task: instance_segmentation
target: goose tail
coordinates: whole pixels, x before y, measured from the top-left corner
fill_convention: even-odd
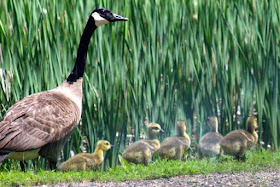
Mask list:
[[[0,151],[0,163],[7,157],[12,153],[7,152],[1,153]]]

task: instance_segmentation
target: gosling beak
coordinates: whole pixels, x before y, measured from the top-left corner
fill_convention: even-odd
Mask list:
[[[110,147],[111,145],[110,149],[111,149],[115,146],[111,144]]]
[[[111,22],[120,21],[128,21],[129,19],[125,17],[123,17],[114,13],[113,12],[113,17],[111,21]]]
[[[160,133],[164,133],[164,130],[162,129],[160,129]]]

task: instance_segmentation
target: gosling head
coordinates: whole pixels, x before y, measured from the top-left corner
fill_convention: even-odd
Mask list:
[[[177,123],[177,131],[178,135],[182,135],[186,130],[186,124],[184,120],[178,120]]]
[[[257,122],[257,118],[253,117],[248,117],[247,120],[246,124],[247,122],[247,131],[251,133],[258,130]]]
[[[114,146],[110,144],[111,143],[105,140],[100,140],[99,142],[98,140],[97,147],[97,148],[101,150],[106,151],[112,148]]]
[[[120,16],[105,8],[98,8],[92,11],[91,15],[94,20],[96,27],[98,27],[102,25],[107,24],[111,22],[122,21],[128,21],[128,18],[127,18]]]
[[[147,126],[149,137],[152,138],[156,135],[160,133],[163,133],[164,131],[159,124],[155,123],[151,123]]]
[[[209,116],[208,119],[208,124],[211,129],[211,132],[218,132],[218,122],[217,117],[213,116]]]

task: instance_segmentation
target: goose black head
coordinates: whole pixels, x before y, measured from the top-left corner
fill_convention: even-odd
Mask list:
[[[107,24],[111,22],[122,21],[128,21],[128,18],[127,18],[120,16],[105,8],[98,8],[94,10],[91,15],[94,18],[95,24],[98,27],[102,25]]]

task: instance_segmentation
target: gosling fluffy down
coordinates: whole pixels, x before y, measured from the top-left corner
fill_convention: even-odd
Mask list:
[[[176,159],[181,159],[186,150],[190,147],[190,139],[187,133],[186,132],[186,126],[185,121],[180,121],[182,120],[178,121],[177,122],[177,136],[167,138],[161,143],[160,148],[158,151],[158,153],[161,158]]]
[[[93,152],[95,153],[83,153],[76,155],[72,157],[68,160],[64,162],[60,165],[59,170],[64,171],[81,171],[92,170],[96,170],[103,161],[104,159],[104,154],[103,156],[104,151],[110,150],[112,146],[108,141],[102,140],[98,141],[95,151]]]
[[[148,133],[148,139],[145,139],[137,141],[129,145],[124,151],[122,157],[128,162],[134,163],[137,164],[144,164],[146,165],[151,162],[153,153],[157,151],[160,147],[160,143],[158,139],[156,137],[157,134],[165,132],[161,129],[161,128],[159,124],[154,123],[150,123],[147,127]]]
[[[219,156],[223,152],[219,143],[220,141],[223,137],[219,132],[218,134],[218,122],[217,117],[213,116],[210,116],[208,119],[208,124],[210,128],[210,132],[209,132],[202,137],[199,143],[198,150],[200,156],[210,157],[214,157]]]
[[[258,127],[257,124],[257,119],[254,117],[248,117],[247,120],[247,127],[246,131],[244,130],[235,130],[229,133],[223,138],[221,139],[220,144],[225,154],[235,156],[238,160],[243,159],[241,160],[245,160],[245,152],[258,142],[258,135],[256,131]]]

